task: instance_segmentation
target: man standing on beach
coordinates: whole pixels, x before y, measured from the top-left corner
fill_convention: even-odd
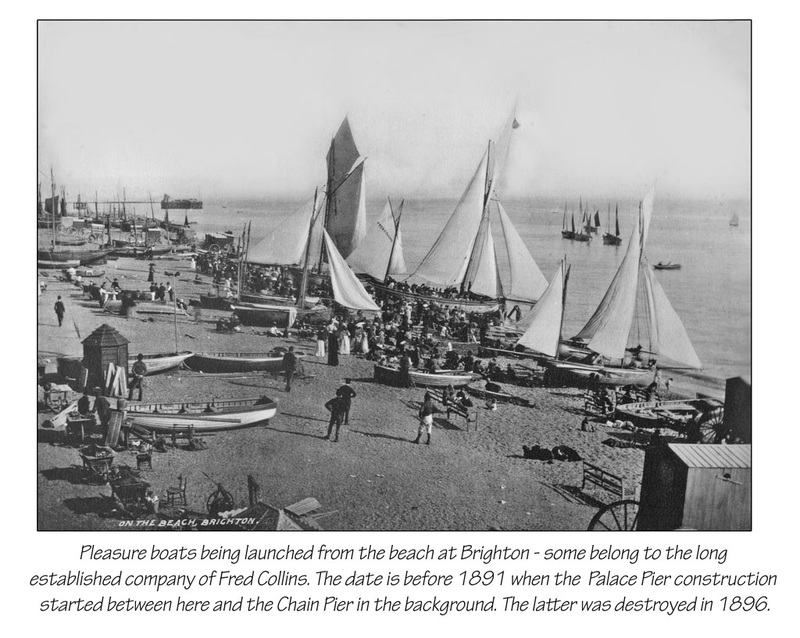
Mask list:
[[[351,400],[357,396],[355,391],[351,386],[351,379],[345,379],[345,384],[338,388],[336,393],[338,397],[342,398],[344,405],[344,424],[349,426],[349,414],[351,406]]]
[[[110,404],[107,398],[103,396],[101,388],[97,387],[94,390],[96,398],[94,405],[94,410],[98,415],[103,432],[107,432],[107,428],[111,417],[111,409]]]
[[[343,421],[345,413],[345,404],[343,398],[337,395],[337,396],[327,402],[324,407],[330,412],[330,419],[326,439],[334,442],[338,442],[339,434],[339,430]],[[335,439],[331,438],[333,431],[335,425]]]
[[[62,300],[61,296],[58,296],[56,303],[55,302],[54,308],[58,321],[59,328],[61,327],[65,313],[65,306]]]
[[[433,415],[437,410],[433,402],[432,395],[428,392],[426,392],[423,403],[419,411],[419,418],[420,422],[417,437],[413,443],[419,444],[424,428],[427,432],[427,437],[426,444],[430,445],[433,420]]]
[[[131,369],[132,376],[129,388],[129,393],[128,400],[131,401],[133,396],[134,389],[138,388],[138,401],[142,401],[143,389],[143,379],[147,372],[147,367],[143,360],[143,355],[139,354]]]
[[[282,364],[286,377],[286,392],[290,392],[292,380],[296,370],[297,358],[293,350],[293,346],[290,346],[288,350],[284,355]]]

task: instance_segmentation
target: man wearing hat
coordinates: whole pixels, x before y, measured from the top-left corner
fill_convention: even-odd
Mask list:
[[[291,388],[292,380],[295,374],[297,363],[297,357],[292,346],[291,345],[283,357],[282,365],[286,378],[286,392],[290,392]]]
[[[107,427],[110,421],[111,415],[111,408],[108,399],[102,395],[102,391],[100,387],[94,387],[95,401],[93,410],[97,413],[99,420],[104,432],[107,431]]]
[[[143,379],[147,372],[147,367],[143,360],[143,355],[139,354],[131,369],[131,373],[132,377],[129,386],[129,393],[128,400],[131,401],[133,396],[133,392],[135,388],[138,388],[138,400],[142,402],[143,386]]]
[[[351,400],[357,396],[351,385],[351,378],[345,379],[345,384],[338,388],[336,392],[337,396],[340,397],[343,401],[344,416],[343,417],[345,425],[349,425],[349,414],[351,406]]]

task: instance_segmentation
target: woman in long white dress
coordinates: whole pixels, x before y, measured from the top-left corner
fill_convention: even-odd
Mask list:
[[[339,331],[339,355],[350,355],[350,335],[346,325],[342,324]]]
[[[317,333],[317,342],[316,346],[315,357],[326,357],[326,352],[325,348],[327,337],[327,333],[325,329],[321,328]]]

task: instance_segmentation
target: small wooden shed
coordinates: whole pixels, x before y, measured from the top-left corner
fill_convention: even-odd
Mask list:
[[[91,388],[96,386],[103,387],[105,383],[105,376],[109,362],[121,367],[127,371],[128,365],[128,348],[129,340],[122,335],[115,329],[104,323],[82,342],[84,354],[82,363],[88,372],[87,386]]]
[[[722,445],[706,444],[670,444],[650,449],[646,452],[640,496],[638,530],[673,530],[678,528],[701,530],[752,530],[751,446],[747,444]]]

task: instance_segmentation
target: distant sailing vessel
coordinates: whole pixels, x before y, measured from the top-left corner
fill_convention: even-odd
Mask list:
[[[445,289],[454,288],[493,300],[504,298],[516,302],[534,304],[547,287],[547,282],[503,207],[497,194],[497,184],[508,155],[512,131],[519,126],[513,114],[495,142],[491,140],[455,209],[434,243],[411,277]],[[492,219],[498,219],[509,263],[510,276],[506,282],[501,281],[491,223]]]
[[[733,213],[733,214],[729,222],[729,226],[735,227],[739,226],[739,217],[737,213]]]
[[[618,208],[618,203],[615,207],[615,231],[613,235],[610,231],[611,227],[610,222],[610,205],[609,203],[608,214],[608,226],[609,232],[604,233],[603,238],[603,245],[621,245],[622,241],[620,234]]]
[[[653,266],[654,269],[659,270],[677,270],[681,268],[681,263],[665,262],[659,262]]]
[[[561,234],[563,239],[574,239],[575,231],[575,227],[574,212],[573,210],[571,221],[571,227],[568,227],[567,222],[567,206],[565,201],[564,212],[562,220],[562,229]]]

